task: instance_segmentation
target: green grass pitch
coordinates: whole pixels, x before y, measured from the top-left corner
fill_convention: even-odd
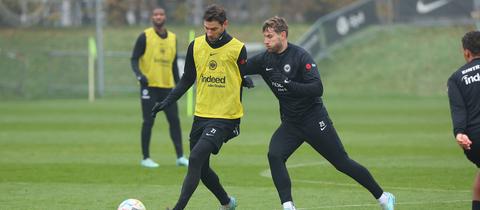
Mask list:
[[[132,96],[99,100],[92,104],[84,100],[10,101],[0,103],[0,209],[115,209],[120,202],[127,198],[138,198],[150,209],[162,209],[173,206],[177,199],[186,169],[175,166],[174,150],[167,133],[166,119],[160,114],[155,126],[151,147],[152,157],[162,165],[156,169],[140,168],[140,147],[139,136],[140,116],[139,99]],[[350,96],[325,94],[324,100],[349,155],[368,168],[385,190],[396,193],[399,210],[416,210],[435,209],[440,210],[467,209],[470,205],[470,186],[476,171],[475,167],[466,160],[451,134],[448,102],[445,96],[420,97],[414,96]],[[266,155],[270,136],[279,124],[278,103],[264,84],[254,89],[244,91],[245,116],[242,121],[241,134],[223,147],[220,154],[211,158],[212,165],[229,193],[237,197],[240,209],[280,209],[279,200],[269,174]],[[288,161],[288,165],[293,184],[293,195],[298,209],[379,209],[375,201],[367,191],[346,176],[338,172],[305,143]],[[219,203],[201,183],[186,209],[216,209]],[[188,134],[193,119],[185,115],[185,100],[179,100],[185,149],[188,148]]]

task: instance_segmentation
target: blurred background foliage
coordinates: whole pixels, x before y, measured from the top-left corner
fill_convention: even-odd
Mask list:
[[[313,22],[320,17],[330,12],[356,1],[356,0],[247,0],[240,1],[234,0],[118,0],[103,0],[105,20],[107,25],[118,26],[141,24],[149,24],[149,19],[152,8],[159,7],[166,8],[169,22],[175,23],[199,25],[203,9],[210,4],[218,4],[224,6],[227,11],[229,18],[239,23],[244,23],[261,22],[268,17],[276,15],[282,16],[293,22]],[[67,27],[95,24],[95,0],[0,0],[0,26],[11,26],[16,27],[36,25],[60,27]]]

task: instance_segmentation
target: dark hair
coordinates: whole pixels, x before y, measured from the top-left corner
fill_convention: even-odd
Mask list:
[[[207,7],[202,20],[210,22],[213,21],[217,21],[221,24],[222,24],[227,20],[226,13],[225,9],[222,7],[215,4],[212,4]]]
[[[472,31],[468,32],[463,36],[462,41],[463,48],[466,49],[470,50],[473,55],[480,55],[480,31]]]
[[[264,32],[269,28],[271,28],[278,34],[285,30],[287,38],[288,36],[288,25],[285,19],[281,17],[275,16],[271,18],[270,18],[265,21],[263,25],[262,30]]]
[[[161,7],[155,7],[151,10],[153,14],[153,11],[158,10],[159,10],[159,9],[164,11],[165,13],[165,9]]]

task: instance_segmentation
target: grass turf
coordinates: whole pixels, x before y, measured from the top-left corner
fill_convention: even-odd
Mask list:
[[[157,169],[147,169],[140,167],[139,162],[141,158],[139,140],[140,111],[138,98],[123,98],[103,99],[91,104],[83,100],[12,101],[0,103],[0,203],[1,209],[113,209],[125,198],[137,198],[144,202],[148,209],[161,209],[174,204],[178,196],[186,169],[175,166],[173,147],[168,136],[165,119],[160,115],[155,126],[151,148],[153,158],[162,165]],[[383,188],[396,194],[399,209],[466,209],[469,205],[470,185],[476,170],[465,158],[451,136],[447,99],[440,96],[425,97],[409,96],[370,96],[366,97],[326,95],[325,101],[337,129],[350,156],[368,168]],[[267,88],[260,84],[256,89],[244,91],[245,116],[242,121],[241,135],[224,146],[218,156],[212,156],[212,163],[228,192],[238,198],[240,209],[276,209],[280,207],[276,191],[269,176],[266,154],[270,136],[279,124],[277,103]],[[305,209],[377,209],[376,203],[369,193],[349,178],[338,172],[305,143],[287,162],[293,182],[293,195],[298,207]],[[188,205],[187,209],[215,209],[219,203],[201,184]],[[188,133],[192,120],[183,113],[185,104],[183,98],[180,102],[185,149],[188,145]]]

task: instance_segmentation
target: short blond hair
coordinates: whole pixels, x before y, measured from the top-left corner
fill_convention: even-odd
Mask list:
[[[273,16],[275,17],[270,18],[265,21],[263,25],[262,30],[264,32],[269,28],[271,28],[278,34],[285,30],[287,38],[288,36],[288,25],[285,19],[281,17],[277,16]]]

